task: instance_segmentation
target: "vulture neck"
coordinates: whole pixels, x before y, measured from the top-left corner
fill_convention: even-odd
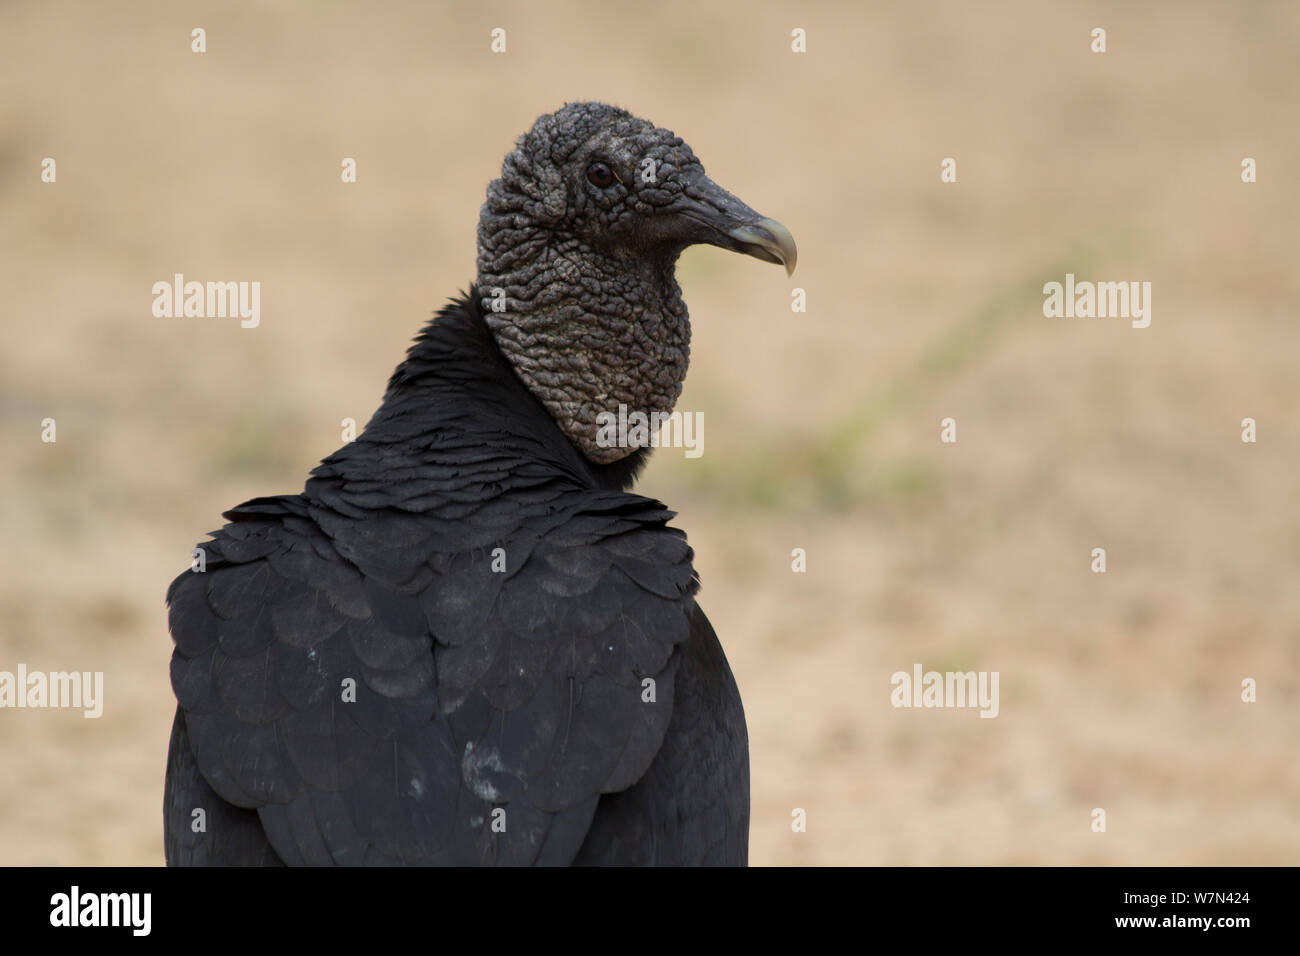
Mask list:
[[[681,393],[689,361],[690,328],[687,310],[673,272],[679,248],[598,253],[581,239],[556,237],[539,246],[528,243],[511,248],[510,255],[489,256],[481,243],[477,286],[483,317],[516,375],[589,461],[607,466],[634,453],[626,444],[611,444],[601,425],[640,412],[648,418],[670,415]]]
[[[395,464],[415,459],[425,463],[456,465],[463,477],[471,480],[477,469],[489,474],[493,491],[508,491],[517,475],[526,474],[525,484],[534,485],[542,470],[553,470],[558,477],[593,487],[615,490],[628,490],[648,460],[650,448],[642,448],[612,463],[600,464],[585,457],[520,378],[487,325],[481,306],[483,291],[473,286],[469,294],[448,304],[421,331],[403,363],[393,373],[382,404],[355,443],[379,443],[391,450],[385,481],[399,481],[404,469]],[[348,455],[349,444],[327,461],[334,476],[374,481],[376,475],[350,473],[345,460],[367,461],[367,455]]]

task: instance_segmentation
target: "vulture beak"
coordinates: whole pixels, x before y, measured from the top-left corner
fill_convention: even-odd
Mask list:
[[[793,237],[787,228],[774,219],[764,217],[706,177],[701,177],[685,189],[681,198],[672,209],[673,216],[685,226],[687,240],[690,244],[705,243],[749,255],[764,261],[784,265],[788,276],[794,272],[797,259],[797,248]]]

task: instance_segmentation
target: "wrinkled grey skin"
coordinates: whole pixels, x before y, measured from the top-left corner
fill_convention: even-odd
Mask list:
[[[689,147],[671,132],[612,107],[597,103],[576,103],[539,118],[504,161],[501,178],[490,183],[478,226],[477,284],[490,328],[518,375],[587,458],[605,465],[633,452],[633,447],[599,447],[597,415],[627,406],[629,411],[670,413],[680,395],[689,361],[690,324],[673,269],[681,250],[693,242],[704,241],[699,224],[678,214],[691,193],[706,186],[716,190]],[[606,163],[618,181],[602,189],[588,181],[588,168],[595,161]],[[647,181],[644,162],[653,159],[654,181]]]

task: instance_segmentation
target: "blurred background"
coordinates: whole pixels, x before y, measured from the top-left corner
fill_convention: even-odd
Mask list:
[[[661,448],[636,490],[669,503],[696,550],[704,604],[731,661],[747,707],[753,775],[753,864],[1293,864],[1300,861],[1300,377],[1296,375],[1300,180],[1300,5],[1282,2],[946,3],[302,3],[3,3],[0,22],[0,669],[104,671],[105,712],[0,710],[0,864],[160,864],[162,779],[173,707],[163,592],[224,509],[255,495],[298,491],[313,464],[340,445],[340,419],[370,417],[390,372],[427,316],[474,279],[477,211],[504,155],[538,115],[580,98],[616,103],[685,137],[718,182],[791,229],[801,249],[796,275],[709,247],[688,250],[677,273],[694,321],[693,365],[679,409],[705,413],[703,458]],[[918,663],[928,670],[998,670],[1001,714],[891,708],[889,675]],[[155,319],[151,285],[180,272],[190,279],[262,282],[261,327],[244,331],[234,319]],[[1070,272],[1082,279],[1152,282],[1152,320],[1044,318],[1042,286]],[[357,159],[358,183],[340,183],[342,158]],[[1242,158],[1258,161],[1258,183],[1241,183]],[[1242,679],[1258,680],[1258,703],[1241,703]],[[1258,421],[1258,443],[1240,441],[1244,417]],[[206,29],[207,53],[190,52],[192,28]],[[1090,571],[1094,547],[1107,549],[1107,574]],[[944,157],[957,160],[957,183],[939,181]],[[57,183],[41,182],[42,158],[57,160]],[[1107,30],[1107,53],[1091,52],[1093,27]],[[489,52],[494,27],[506,29],[506,53]],[[57,420],[57,443],[39,440],[45,417]],[[939,442],[946,417],[957,421],[957,443]],[[792,573],[792,549],[806,549],[807,573]],[[806,30],[807,53],[791,52],[792,29]],[[791,312],[792,289],[806,290],[807,313]],[[791,832],[795,807],[807,811],[807,833]],[[1107,833],[1089,827],[1096,807],[1108,812]]]

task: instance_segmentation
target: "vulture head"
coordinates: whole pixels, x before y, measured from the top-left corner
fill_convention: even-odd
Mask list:
[[[601,412],[671,413],[682,388],[688,364],[690,331],[688,313],[674,277],[675,262],[684,248],[704,242],[794,269],[797,249],[787,228],[765,217],[709,179],[689,146],[674,134],[613,106],[575,102],[539,118],[504,161],[501,177],[489,185],[478,228],[477,286],[489,328],[519,377],[590,462],[608,465],[638,450],[634,447],[604,447],[598,440]]]

